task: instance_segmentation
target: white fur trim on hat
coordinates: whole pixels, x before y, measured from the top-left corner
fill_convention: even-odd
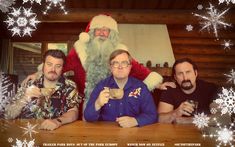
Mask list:
[[[163,79],[163,77],[159,74],[155,72],[151,72],[144,80],[143,82],[145,83],[150,91],[154,90],[157,86],[158,85],[162,83]]]
[[[102,15],[98,15],[94,17],[93,17],[90,23],[90,29],[92,29],[106,27],[117,32],[118,34],[118,31],[117,22],[110,16],[105,15],[101,14]]]
[[[128,51],[128,47],[125,45],[120,43],[120,44],[117,45],[116,49],[120,49]]]
[[[90,39],[90,37],[88,33],[84,32],[83,32],[79,34],[79,40],[84,43],[87,43]]]

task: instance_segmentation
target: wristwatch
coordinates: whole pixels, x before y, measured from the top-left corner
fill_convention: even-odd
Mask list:
[[[61,124],[62,124],[62,120],[59,118],[55,119]]]

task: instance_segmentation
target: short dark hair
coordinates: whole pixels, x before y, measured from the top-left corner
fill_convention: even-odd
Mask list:
[[[57,49],[53,50],[55,49],[51,50],[47,50],[44,54],[43,59],[43,63],[45,63],[46,57],[50,55],[51,56],[55,58],[58,58],[63,60],[63,65],[65,65],[66,61],[66,57],[64,53],[60,50]]]
[[[110,64],[112,60],[117,56],[123,53],[126,53],[128,56],[129,61],[131,64],[132,58],[129,52],[125,50],[121,49],[118,49],[114,51],[110,54],[109,62]]]
[[[183,58],[176,60],[174,64],[173,63],[172,72],[172,76],[173,78],[176,72],[175,69],[176,65],[180,64],[181,63],[187,62],[192,65],[194,70],[198,70],[198,68],[196,64],[195,65],[195,61],[194,63],[191,59],[187,58]]]

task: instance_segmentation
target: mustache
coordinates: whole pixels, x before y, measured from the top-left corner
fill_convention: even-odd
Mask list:
[[[184,80],[183,79],[182,84],[185,83],[187,83],[188,82],[192,84],[190,80]]]
[[[57,74],[57,73],[53,71],[48,72],[50,75],[50,73],[58,75]]]

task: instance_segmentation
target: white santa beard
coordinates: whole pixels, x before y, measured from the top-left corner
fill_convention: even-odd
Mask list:
[[[111,53],[115,50],[115,47],[109,39],[104,40],[94,39],[93,41],[89,42],[86,52],[87,53],[87,57],[85,63],[86,75],[86,79],[85,96],[86,98],[84,106],[86,105],[86,103],[88,100],[92,91],[97,84],[103,79],[110,75],[110,71],[108,63],[109,57]]]

